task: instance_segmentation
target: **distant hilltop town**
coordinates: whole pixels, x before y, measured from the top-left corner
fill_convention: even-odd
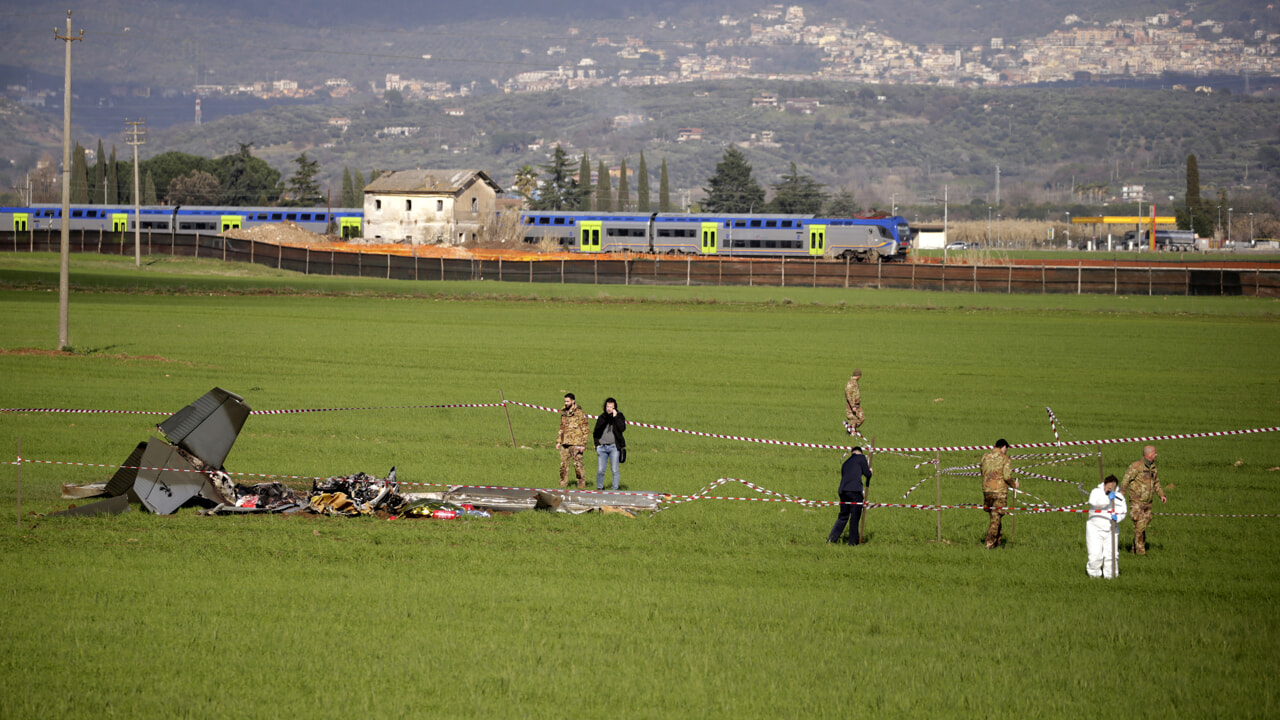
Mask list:
[[[1059,28],[1043,36],[1019,40],[997,37],[961,46],[902,42],[868,24],[851,27],[843,19],[808,25],[803,6],[770,5],[745,18],[725,15],[708,25],[706,42],[650,41],[636,35],[583,37],[579,28],[567,28],[563,37],[547,40],[546,47],[531,46],[519,49],[531,70],[520,71],[519,63],[511,75],[461,84],[413,79],[394,72],[357,84],[336,76],[310,87],[290,79],[229,85],[201,84],[189,89],[199,95],[246,95],[264,98],[305,98],[326,92],[331,97],[395,91],[407,99],[441,99],[471,95],[480,82],[509,93],[612,86],[642,86],[729,79],[841,81],[874,84],[918,84],[956,87],[1009,86],[1062,81],[1084,81],[1172,74],[1195,76],[1280,76],[1280,34],[1257,29],[1246,39],[1224,36],[1224,22],[1210,19],[1191,20],[1180,10],[1104,23],[1088,22],[1073,14],[1064,17]],[[819,56],[819,68],[806,73],[764,72],[758,67],[769,46],[810,48]],[[654,26],[660,31],[671,29],[664,20]]]

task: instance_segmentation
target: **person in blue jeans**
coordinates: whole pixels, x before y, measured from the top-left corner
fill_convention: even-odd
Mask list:
[[[602,411],[595,424],[593,432],[593,438],[598,458],[598,469],[596,479],[597,490],[604,490],[606,463],[611,461],[613,480],[612,490],[619,490],[620,476],[620,453],[626,448],[624,434],[626,423],[625,416],[618,410],[616,400],[611,397],[605,400]]]

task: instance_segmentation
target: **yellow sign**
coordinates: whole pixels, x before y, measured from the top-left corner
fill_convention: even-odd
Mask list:
[[[1102,217],[1075,217],[1071,219],[1072,224],[1118,224],[1133,225],[1150,223],[1151,217],[1133,216],[1104,216]],[[1157,216],[1155,219],[1156,224],[1176,224],[1176,218],[1172,216]]]

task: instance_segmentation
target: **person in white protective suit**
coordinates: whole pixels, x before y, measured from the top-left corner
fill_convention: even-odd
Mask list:
[[[1117,492],[1119,481],[1113,474],[1105,478],[1104,482],[1092,490],[1088,498],[1089,511],[1086,526],[1086,543],[1088,555],[1087,571],[1090,576],[1112,578],[1118,574],[1117,558],[1118,524],[1125,519],[1127,512],[1127,504],[1123,495]]]

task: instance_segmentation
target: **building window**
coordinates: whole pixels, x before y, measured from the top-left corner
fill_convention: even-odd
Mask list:
[[[471,212],[474,214],[478,213],[478,198],[471,198]]]
[[[375,210],[380,211],[382,208],[382,203],[381,199],[375,199]]]
[[[438,199],[437,202],[437,212],[443,212],[444,208],[444,203],[442,199]]]
[[[410,199],[406,199],[405,204],[405,210],[407,211],[411,211],[412,209],[412,200]]]

